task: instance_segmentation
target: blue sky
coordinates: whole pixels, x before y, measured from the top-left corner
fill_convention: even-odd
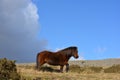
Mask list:
[[[77,46],[79,51],[79,55],[80,55],[82,59],[87,59],[85,60],[92,59],[96,59],[115,58],[119,58],[120,56],[120,11],[120,1],[118,0],[37,0],[33,2],[37,5],[38,9],[38,13],[40,18],[39,21],[40,25],[40,29],[39,38],[44,39],[45,39],[49,42],[48,43],[47,49],[55,51],[57,49],[61,49],[70,46]]]
[[[57,50],[65,48],[71,46],[77,46],[80,58],[78,59],[93,60],[111,58],[120,58],[120,4],[120,0],[0,0],[0,58],[4,58],[5,57],[9,59],[15,60],[18,62],[35,62],[37,53],[43,50],[57,51]]]

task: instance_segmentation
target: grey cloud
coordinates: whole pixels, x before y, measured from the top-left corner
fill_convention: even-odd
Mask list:
[[[39,19],[39,15],[37,13],[37,8],[34,3],[33,4],[31,0],[0,0],[0,58],[5,57],[9,58],[10,59],[14,59],[18,61],[18,62],[22,62],[35,61],[35,59],[37,52],[41,51],[41,50],[45,49],[46,45],[47,45],[47,41],[45,40],[39,40],[38,38],[38,34],[40,29],[38,19]]]

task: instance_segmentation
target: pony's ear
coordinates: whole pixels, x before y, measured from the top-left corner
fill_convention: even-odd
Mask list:
[[[77,50],[77,47],[75,46],[73,46],[72,49]]]
[[[77,49],[77,47],[73,47],[76,49]]]
[[[78,54],[78,50],[77,47],[73,47],[73,51],[77,52],[75,51],[77,51]]]

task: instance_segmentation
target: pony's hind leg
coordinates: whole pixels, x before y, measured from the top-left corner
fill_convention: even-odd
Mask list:
[[[40,62],[40,65],[39,63],[38,67],[39,72],[42,68],[42,65],[46,62]]]

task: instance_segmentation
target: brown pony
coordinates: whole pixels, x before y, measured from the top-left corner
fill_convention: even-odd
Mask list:
[[[74,58],[78,58],[79,56],[78,57],[78,52],[77,47],[69,47],[67,48],[56,52],[44,51],[43,51],[37,54],[36,62],[37,64],[37,69],[38,69],[45,63],[47,63],[51,65],[60,65],[60,71],[63,72],[63,68],[65,64],[66,66],[66,72],[68,72],[69,68],[68,60],[73,56]]]

